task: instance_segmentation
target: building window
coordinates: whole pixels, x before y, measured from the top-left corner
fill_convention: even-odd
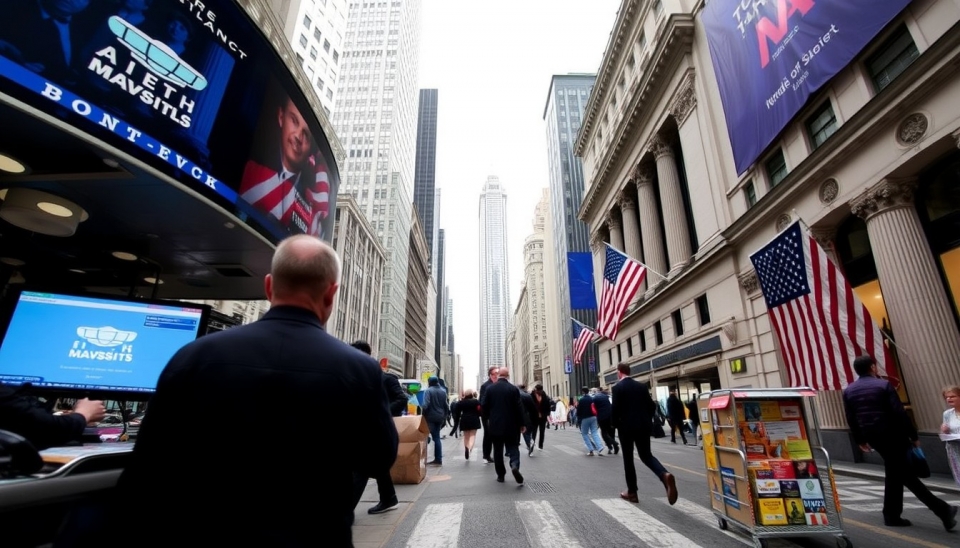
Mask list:
[[[866,62],[867,69],[878,93],[888,85],[918,58],[919,52],[906,26],[902,25]]]
[[[325,52],[329,53],[330,49],[330,44],[329,40],[324,39],[324,42],[323,47]]]
[[[837,130],[837,121],[829,99],[821,107],[807,122],[807,128],[814,150],[818,148],[822,144]]]
[[[681,310],[677,309],[672,313],[672,317],[675,331],[675,335],[678,337],[683,335],[684,329],[683,320]]]
[[[338,63],[339,61],[339,54],[335,49],[332,54],[332,58],[334,63]]]
[[[746,203],[748,209],[755,205],[757,201],[756,189],[753,181],[752,180],[744,186],[744,195]]]
[[[632,338],[628,338],[626,341],[627,349],[627,353],[628,357],[632,357],[633,355],[633,351]]]
[[[303,26],[308,29],[312,26],[312,22],[311,18],[307,15],[305,15],[303,21]]]
[[[612,349],[609,349],[608,352],[608,360],[610,364],[611,368],[612,367],[615,365],[613,361],[613,358]]]
[[[782,149],[778,149],[776,153],[766,160],[765,166],[770,184],[770,188],[777,186],[787,175],[788,173]]]
[[[309,54],[311,58],[312,59],[316,60],[317,58],[318,52],[316,48],[311,46]]]
[[[308,43],[308,39],[305,35],[301,34],[299,40],[300,45],[304,47],[306,47]]]
[[[708,302],[706,294],[696,297],[696,304],[698,312],[699,317],[700,325],[703,326],[710,323],[711,321]]]
[[[314,29],[313,35],[315,40],[319,43],[321,39],[322,36],[320,31],[318,27],[317,29]]]
[[[645,33],[641,32],[640,36],[638,39],[638,48],[642,57],[642,54],[646,47],[646,40]]]
[[[661,323],[659,321],[654,324],[655,338],[655,342],[657,346],[662,345],[663,343],[663,336]]]
[[[654,11],[657,17],[661,16],[663,12],[663,8],[662,1],[660,0],[656,0],[655,4],[654,5]]]
[[[641,330],[638,332],[638,336],[640,344],[640,349],[641,353],[646,351],[647,349],[646,339],[645,334],[645,330]]]
[[[620,363],[622,360],[621,346],[619,343],[616,347],[617,353],[617,363]]]

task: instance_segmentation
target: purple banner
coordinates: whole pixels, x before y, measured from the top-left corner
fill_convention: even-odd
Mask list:
[[[738,175],[746,171],[803,106],[808,97],[841,71],[911,0],[739,0],[713,0],[705,7],[702,18],[717,79]]]

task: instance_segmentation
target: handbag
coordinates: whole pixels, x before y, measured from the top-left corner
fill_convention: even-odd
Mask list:
[[[907,452],[907,457],[908,465],[915,475],[919,478],[929,478],[931,474],[929,465],[924,453],[921,448],[913,446],[909,448]]]

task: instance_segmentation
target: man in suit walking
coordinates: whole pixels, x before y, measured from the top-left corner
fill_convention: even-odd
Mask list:
[[[900,527],[913,525],[910,521],[901,517],[903,509],[903,487],[907,488],[941,520],[945,529],[950,532],[957,524],[958,507],[953,506],[932,494],[920,480],[907,461],[907,453],[914,445],[919,446],[918,435],[895,390],[888,381],[878,378],[878,370],[874,359],[867,354],[854,359],[853,367],[859,378],[844,389],[843,400],[846,418],[854,439],[863,452],[868,452],[873,448],[884,460],[885,485],[882,512],[885,526]]]
[[[651,454],[650,432],[655,403],[652,399],[646,386],[631,378],[629,365],[621,362],[618,366],[618,381],[613,387],[612,421],[620,436],[627,487],[627,491],[620,493],[621,498],[634,503],[638,502],[638,487],[633,455],[634,446],[640,459],[661,481],[665,487],[669,504],[674,505],[678,497],[675,477],[665,469],[658,459]]]
[[[521,434],[531,427],[526,411],[523,406],[519,389],[509,382],[509,372],[507,368],[499,368],[497,372],[498,380],[487,389],[481,402],[482,415],[488,420],[484,438],[491,437],[495,469],[498,482],[504,482],[506,470],[503,459],[505,447],[510,460],[510,468],[517,483],[523,485],[524,479],[520,472],[520,460],[519,447]]]
[[[137,523],[138,535],[158,545],[193,544],[287,546],[351,546],[354,503],[353,488],[354,474],[374,476],[391,467],[397,455],[398,437],[377,361],[328,334],[323,327],[332,311],[340,273],[340,260],[329,245],[313,236],[299,235],[284,240],[277,248],[264,286],[271,308],[260,321],[200,338],[177,351],[163,371],[141,427],[131,460],[118,481],[119,499],[135,497],[143,512]],[[336,426],[318,416],[318,401],[323,408],[349,414],[350,429],[364,434],[351,439],[348,459],[341,451],[317,451],[317,437],[336,436]],[[233,417],[193,435],[184,430],[184,413],[198,409],[234,409]],[[323,492],[325,509],[318,513],[314,504],[304,504]],[[310,460],[309,467],[297,464],[303,457]]]
[[[490,464],[494,462],[491,456],[492,444],[488,429],[487,421],[484,414],[481,417],[483,434],[482,445],[482,457],[485,464]],[[482,404],[487,389],[497,382],[499,368],[495,366],[488,367],[488,380],[483,383],[479,390],[479,400]]]

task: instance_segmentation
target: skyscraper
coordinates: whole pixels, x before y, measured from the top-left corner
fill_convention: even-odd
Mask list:
[[[421,0],[394,0],[390,2],[350,3],[348,9],[337,104],[332,123],[346,151],[346,159],[340,165],[341,193],[352,194],[376,231],[386,251],[379,326],[380,334],[380,357],[387,357],[394,371],[402,371],[404,360],[404,333],[414,172],[414,161],[421,12]]]
[[[445,284],[445,231],[439,228],[437,236],[436,245],[435,275],[435,279],[437,288],[436,311],[436,358],[439,363],[441,353],[446,343],[446,331],[448,323],[446,316],[446,309],[447,293],[448,289]]]
[[[414,186],[414,202],[421,219],[430,254],[431,273],[436,279],[437,273],[437,237],[439,208],[435,207],[439,197],[435,182],[437,116],[438,108],[438,89],[420,89],[419,94],[419,101]],[[439,285],[443,280],[437,279]]]
[[[507,228],[506,209],[507,197],[497,176],[488,176],[480,197],[479,217],[480,227],[480,371],[485,371],[492,366],[504,366],[506,362],[506,339],[510,312],[509,285],[506,232]]]
[[[596,308],[572,308],[568,265],[568,253],[586,253],[588,263],[592,260],[589,237],[589,227],[576,217],[584,194],[584,181],[581,162],[573,153],[584,110],[595,81],[595,75],[588,74],[553,75],[544,112],[548,158],[550,201],[553,241],[545,244],[553,246],[552,254],[557,266],[545,290],[558,292],[554,296],[558,308],[555,314],[548,314],[549,328],[554,334],[550,337],[559,343],[560,349],[549,348],[553,371],[561,371],[567,357],[572,351],[571,317],[590,327],[596,324]],[[568,375],[569,389],[574,393],[582,386],[597,386],[598,356],[596,346],[591,344],[583,355],[581,365],[573,367],[573,373]],[[554,383],[560,377],[553,375]],[[595,369],[590,371],[591,362]]]

